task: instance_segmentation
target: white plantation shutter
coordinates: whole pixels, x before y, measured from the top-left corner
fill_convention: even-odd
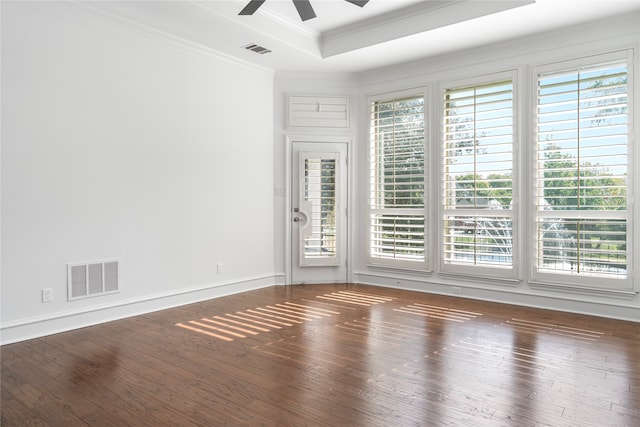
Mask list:
[[[372,262],[398,265],[425,261],[425,181],[424,134],[425,130],[424,111],[424,96],[421,94],[371,102],[370,108],[370,255]]]
[[[304,192],[301,203],[308,215],[310,223],[308,227],[303,233],[303,250],[300,260],[300,265],[335,265],[339,263],[337,239],[338,220],[336,208],[336,202],[338,198],[336,180],[339,173],[337,153],[308,153],[304,152],[300,154],[304,159],[303,171],[304,175]]]
[[[610,287],[613,283],[602,278],[625,279],[627,275],[629,237],[627,233],[630,215],[627,198],[630,183],[628,179],[628,68],[626,58],[616,61],[538,73],[537,102],[537,154],[536,207],[537,224],[536,243],[536,273],[541,277],[551,274],[572,276],[575,283]]]
[[[513,190],[513,136],[514,132],[513,117],[513,85],[511,78],[477,85],[446,89],[444,93],[443,144],[443,199],[444,210],[443,243],[443,269],[460,271],[460,266],[481,267],[488,273],[488,268],[509,269],[513,262],[513,212],[512,208]],[[510,273],[496,273],[501,275]]]

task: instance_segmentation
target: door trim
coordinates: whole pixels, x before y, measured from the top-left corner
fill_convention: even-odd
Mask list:
[[[347,150],[347,210],[346,257],[347,261],[346,268],[348,282],[352,282],[352,250],[353,224],[352,219],[353,170],[351,158],[352,154],[352,145],[353,137],[346,135],[287,135],[285,143],[285,213],[284,217],[285,243],[285,285],[291,285],[293,272],[291,234],[292,210],[292,152],[294,142],[307,143],[345,143]]]

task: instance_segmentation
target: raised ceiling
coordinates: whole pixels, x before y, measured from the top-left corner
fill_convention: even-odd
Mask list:
[[[148,1],[120,1],[78,2],[84,5],[151,30],[166,33],[207,49],[217,51],[272,70],[298,72],[358,72],[529,35],[621,14],[640,11],[640,0],[372,0],[362,8],[341,0],[310,0],[317,18],[302,22],[291,0],[267,0],[252,16],[237,15],[250,0],[178,1]],[[257,54],[243,47],[254,43],[271,51],[266,54]]]

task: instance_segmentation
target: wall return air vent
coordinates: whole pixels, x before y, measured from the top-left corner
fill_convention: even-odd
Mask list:
[[[115,293],[119,292],[119,261],[114,259],[107,260],[77,263],[71,263],[67,264],[68,301],[84,298]]]

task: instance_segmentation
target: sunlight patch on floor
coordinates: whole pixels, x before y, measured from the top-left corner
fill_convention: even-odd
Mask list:
[[[237,339],[242,339],[275,330],[293,326],[339,314],[339,312],[290,302],[284,302],[257,308],[198,319],[175,324],[181,328],[200,333],[225,341],[233,341]]]
[[[317,298],[343,303],[364,306],[371,306],[391,301],[392,301],[396,298],[376,295],[361,292],[351,291],[340,291],[317,296]]]
[[[418,303],[416,303],[402,307],[398,309],[394,309],[394,311],[427,317],[434,318],[456,322],[462,322],[477,318],[478,316],[482,316],[482,313],[473,312],[454,309],[443,307],[427,305]]]
[[[553,324],[529,321],[521,319],[513,318],[503,323],[524,332],[539,333],[544,333],[577,339],[585,342],[596,341],[605,334],[603,332],[588,330]]]

